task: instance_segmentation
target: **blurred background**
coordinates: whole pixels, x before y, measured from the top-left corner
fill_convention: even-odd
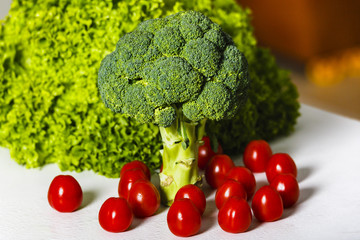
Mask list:
[[[300,102],[345,116],[360,120],[360,0],[354,0],[262,0],[235,0],[241,5],[251,9],[253,18],[252,22],[259,45],[270,48],[277,58],[279,65],[291,71],[291,78],[298,88],[300,96]],[[11,0],[0,0],[0,19],[4,18],[10,8]]]
[[[277,57],[279,65],[292,71],[292,79],[297,86],[300,94],[300,101],[307,104],[353,118],[360,120],[360,1],[356,0],[275,0],[237,0],[238,3],[251,9],[253,18],[252,22],[259,45],[270,48]]]

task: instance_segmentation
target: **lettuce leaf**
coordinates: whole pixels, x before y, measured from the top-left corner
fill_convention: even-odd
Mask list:
[[[83,0],[13,0],[9,14],[0,24],[0,145],[10,149],[11,157],[20,164],[29,168],[42,166],[49,163],[57,163],[61,170],[83,171],[90,170],[109,177],[118,177],[121,167],[126,163],[135,159],[143,161],[153,170],[161,165],[161,143],[158,127],[151,124],[140,124],[119,114],[115,114],[106,108],[100,99],[96,85],[97,73],[101,60],[114,49],[117,41],[124,34],[131,31],[142,21],[172,14],[179,11],[193,9],[202,12],[221,25],[233,38],[237,45],[245,54],[249,62],[252,84],[248,101],[235,120],[209,123],[208,133],[212,132],[217,135],[226,151],[238,154],[248,141],[255,138],[270,139],[291,132],[298,116],[297,92],[286,71],[279,69],[271,53],[257,46],[250,22],[250,11],[239,6],[232,0],[202,0],[198,1],[186,0],[179,1],[171,0],[95,0],[91,1]]]

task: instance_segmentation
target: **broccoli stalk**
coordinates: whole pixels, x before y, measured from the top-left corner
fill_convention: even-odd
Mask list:
[[[205,128],[206,118],[198,122],[189,121],[179,108],[177,112],[179,117],[176,119],[170,127],[159,127],[163,143],[162,158],[163,166],[162,171],[159,175],[160,179],[162,198],[161,196],[162,202],[166,205],[170,205],[179,187],[189,184],[201,184],[202,179],[198,172],[198,148],[201,143]]]
[[[233,118],[242,104],[246,101],[249,82],[246,58],[236,47],[230,36],[203,14],[193,11],[179,13],[160,19],[149,20],[140,24],[134,31],[124,35],[118,42],[115,51],[106,56],[101,63],[98,76],[98,86],[101,97],[106,106],[113,111],[133,118],[142,123],[153,123],[159,125],[163,143],[163,170],[160,176],[160,184],[162,195],[162,202],[167,205],[171,204],[178,189],[185,185],[201,182],[197,167],[197,158],[199,142],[204,134],[205,124],[207,119],[216,121]]]

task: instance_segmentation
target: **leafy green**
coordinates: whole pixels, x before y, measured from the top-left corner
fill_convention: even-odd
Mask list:
[[[104,106],[100,99],[96,84],[97,75],[101,60],[114,49],[119,38],[136,27],[141,21],[166,16],[184,10],[192,9],[204,13],[231,35],[238,48],[242,51],[248,60],[252,84],[249,94],[249,99],[236,120],[230,122],[212,123],[214,127],[207,128],[216,132],[226,151],[239,152],[246,142],[254,138],[262,138],[271,139],[282,134],[287,134],[292,131],[298,115],[297,91],[291,82],[287,72],[280,70],[269,52],[257,47],[250,23],[249,11],[241,8],[232,0],[202,0],[198,1],[186,0],[179,1],[171,0],[95,0],[91,1],[83,0],[13,0],[9,14],[5,19],[0,21],[0,144],[10,149],[11,155],[17,162],[28,167],[38,167],[48,163],[57,163],[62,170],[91,170],[110,177],[118,177],[121,166],[127,162],[136,159],[144,161],[152,170],[160,166],[160,150],[161,144],[158,128],[151,124],[140,124],[119,114],[114,114]]]
[[[216,122],[208,122],[207,129],[217,136],[226,152],[238,154],[242,152],[246,145],[251,140],[260,139],[271,140],[279,136],[286,135],[294,131],[294,127],[299,114],[299,104],[297,101],[298,93],[294,84],[290,81],[289,72],[278,68],[274,58],[269,51],[261,48],[255,48],[252,55],[248,58],[250,69],[251,85],[247,102],[240,110],[235,118],[230,120],[225,120],[220,123]]]

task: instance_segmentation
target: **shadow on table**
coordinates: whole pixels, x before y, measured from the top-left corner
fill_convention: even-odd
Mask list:
[[[298,210],[300,205],[307,201],[309,199],[315,194],[316,190],[316,188],[314,187],[307,187],[305,188],[300,188],[300,196],[295,206],[285,209],[283,214],[282,219],[284,219],[292,215]]]
[[[202,222],[199,234],[203,233],[207,231],[218,224],[217,221],[217,215],[218,209],[216,208],[215,199],[209,199],[206,204],[206,208],[202,218]]]
[[[297,179],[299,183],[300,183],[312,174],[313,170],[311,167],[302,167],[298,169],[297,175]]]
[[[96,194],[95,191],[84,191],[83,194],[83,201],[81,207],[82,208],[84,208],[91,204],[96,198]]]
[[[299,208],[299,206],[308,200],[312,197],[313,197],[317,190],[316,186],[314,186],[304,187],[300,186],[300,191],[299,198],[295,205],[289,208],[284,209],[283,217],[281,218],[286,218],[290,216],[296,212]],[[313,172],[313,168],[309,167],[310,166],[306,166],[298,169],[297,179],[299,183],[303,182],[305,180],[314,173]]]

